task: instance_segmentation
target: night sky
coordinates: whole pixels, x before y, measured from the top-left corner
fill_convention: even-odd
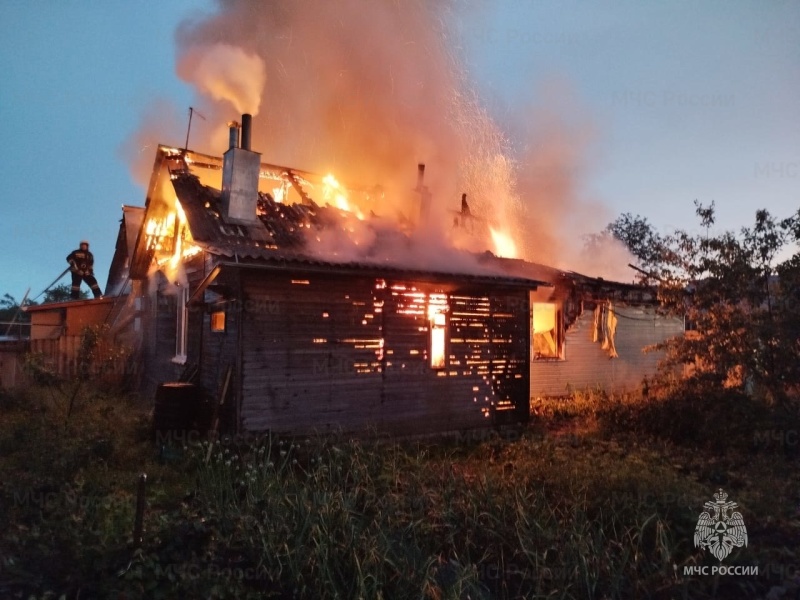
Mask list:
[[[464,42],[454,51],[461,52],[471,80],[498,123],[508,125],[529,114],[533,121],[554,113],[586,134],[577,179],[579,192],[600,207],[594,220],[598,231],[622,211],[642,214],[665,233],[677,227],[696,229],[693,201],[716,202],[720,230],[751,225],[756,210],[763,207],[783,218],[800,208],[800,4],[792,0],[673,2],[545,0],[473,0],[468,8],[457,2],[451,26]],[[132,177],[122,149],[140,125],[144,113],[160,105],[173,123],[162,142],[182,146],[189,106],[196,102],[195,91],[175,74],[175,31],[183,20],[214,9],[213,3],[181,0],[157,3],[1,0],[0,25],[0,175],[4,184],[3,216],[0,228],[0,291],[21,298],[29,286],[33,297],[67,266],[64,258],[84,237],[91,241],[101,288],[105,284],[123,204],[144,205],[145,191]],[[138,151],[154,156],[154,148],[144,147]]]

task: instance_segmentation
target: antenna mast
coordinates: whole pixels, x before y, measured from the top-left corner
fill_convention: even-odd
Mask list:
[[[187,130],[186,139],[184,147],[184,151],[188,150],[189,137],[190,133],[193,114],[196,113],[201,119],[206,120],[204,116],[197,110],[190,106],[189,109],[189,117]]]

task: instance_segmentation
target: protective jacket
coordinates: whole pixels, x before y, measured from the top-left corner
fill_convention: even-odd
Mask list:
[[[93,275],[93,262],[94,264],[93,254],[87,250],[85,251],[78,249],[69,254],[66,259],[69,262],[71,271],[83,276]]]

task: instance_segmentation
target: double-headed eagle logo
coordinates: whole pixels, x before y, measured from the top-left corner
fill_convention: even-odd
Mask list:
[[[694,535],[694,546],[709,550],[721,562],[728,556],[734,547],[747,546],[748,540],[746,528],[740,512],[734,512],[728,515],[729,511],[738,508],[737,503],[727,501],[728,494],[720,488],[718,492],[714,494],[715,502],[707,502],[703,505],[706,510],[699,516]]]

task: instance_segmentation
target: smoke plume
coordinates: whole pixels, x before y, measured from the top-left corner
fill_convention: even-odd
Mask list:
[[[266,72],[264,61],[257,55],[248,53],[238,47],[223,43],[193,46],[186,49],[180,58],[177,68],[178,75],[183,79],[195,85],[200,91],[209,95],[215,100],[225,100],[231,103],[239,114],[248,113],[254,115],[258,113],[265,84]]]
[[[381,204],[360,207],[362,211],[415,222],[419,213],[419,196],[413,192],[417,163],[426,163],[425,183],[434,199],[424,237],[436,240],[428,249],[450,245],[477,252],[497,248],[490,233],[511,234],[524,258],[570,268],[576,242],[571,214],[594,211],[581,200],[576,178],[586,141],[582,126],[569,128],[562,117],[535,108],[520,114],[512,129],[525,132],[523,139],[510,140],[481,104],[455,51],[463,42],[453,36],[456,0],[369,0],[259,2],[218,0],[216,12],[202,19],[186,21],[176,33],[178,75],[193,85],[200,95],[196,105],[207,119],[192,126],[191,148],[218,156],[228,142],[225,123],[248,111],[260,115],[253,123],[252,149],[261,152],[265,161],[320,173],[333,173],[344,185],[382,186]],[[461,194],[467,193],[472,219],[460,223]],[[317,246],[343,252],[340,239],[323,239]],[[416,236],[426,255],[423,236]],[[598,220],[595,232],[608,222]]]

